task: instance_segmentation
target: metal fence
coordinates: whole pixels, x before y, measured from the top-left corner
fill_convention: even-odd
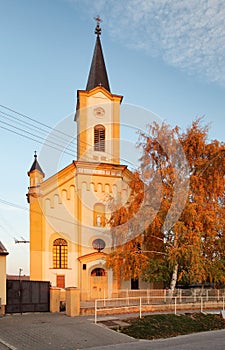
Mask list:
[[[117,290],[112,292],[112,298],[116,298],[137,297],[161,297],[164,299],[170,297],[170,290],[168,289],[142,289],[138,290],[124,289],[120,289],[122,290]],[[173,296],[175,297],[179,297],[180,299],[184,299],[187,297],[192,297],[194,298],[200,296],[204,296],[210,299],[212,297],[216,297],[220,298],[221,296],[225,295],[225,289],[216,289],[196,288],[191,288],[187,289],[177,289],[173,292]]]
[[[90,289],[80,290],[81,296],[81,301],[94,301],[95,299],[118,298],[142,297],[146,297],[150,299],[152,297],[161,297],[163,300],[169,297],[171,291],[167,289],[140,289],[136,290],[126,289],[114,289],[110,291],[103,288],[97,293],[93,294]],[[215,298],[215,297],[219,298],[223,295],[225,295],[225,289],[218,289],[191,288],[187,289],[176,289],[173,294],[174,297],[178,297],[180,300],[184,300],[189,297],[197,298],[199,296],[203,296],[210,300],[210,298]]]
[[[97,323],[97,318],[99,314],[133,313],[138,313],[141,319],[143,312],[155,312],[160,311],[169,312],[173,312],[176,314],[178,310],[182,311],[187,310],[197,310],[201,312],[208,309],[219,310],[224,310],[225,300],[225,295],[224,291],[208,293],[201,293],[206,295],[201,295],[200,291],[196,291],[190,295],[184,295],[188,293],[183,293],[179,292],[176,296],[171,297],[168,291],[163,291],[162,295],[151,295],[150,290],[146,296],[129,296],[133,293],[128,293],[125,297],[115,298],[111,298],[95,299],[95,323]]]
[[[81,301],[87,301],[104,298],[125,298],[129,297],[154,296],[160,296],[164,297],[166,290],[160,289],[140,289],[136,290],[126,289],[114,289],[110,291],[103,288],[99,288],[101,289],[97,292],[93,293],[93,291],[89,289],[82,289],[80,290],[81,296]]]

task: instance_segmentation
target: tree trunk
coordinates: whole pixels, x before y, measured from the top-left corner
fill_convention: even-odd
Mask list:
[[[178,272],[178,263],[176,263],[174,267],[172,276],[170,285],[169,296],[172,297],[174,293],[175,288],[177,280]]]

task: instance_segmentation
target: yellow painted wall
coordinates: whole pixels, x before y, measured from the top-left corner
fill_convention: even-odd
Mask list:
[[[80,264],[78,260],[78,257],[95,252],[92,246],[93,239],[102,238],[106,244],[105,252],[108,253],[111,248],[111,240],[110,231],[108,226],[102,227],[93,226],[94,210],[95,203],[101,203],[105,205],[105,214],[106,222],[110,217],[111,213],[107,205],[108,197],[123,198],[125,204],[129,195],[128,179],[123,180],[125,168],[124,166],[104,164],[100,165],[96,168],[95,164],[91,163],[76,162],[62,170],[52,178],[43,182],[40,187],[40,196],[30,196],[30,204],[31,212],[30,219],[31,231],[30,243],[31,267],[30,274],[32,280],[43,280],[50,281],[52,286],[56,286],[56,279],[57,275],[65,275],[66,286],[73,286],[80,287],[82,276]],[[68,244],[68,269],[53,269],[53,241],[58,238],[62,238],[66,240]]]
[[[42,213],[41,203],[38,198],[32,197],[30,199],[30,213],[31,211],[30,220],[30,280],[43,280],[43,253],[45,248],[44,243],[44,238],[43,223],[44,217]]]
[[[6,305],[6,255],[0,255],[0,293],[1,303],[2,305]]]
[[[125,204],[129,196],[129,189],[130,173],[125,166],[120,165],[120,105],[122,97],[110,93],[102,87],[97,87],[89,91],[78,91],[78,109],[76,115],[78,143],[78,161],[74,162],[42,183],[43,178],[42,174],[35,171],[29,173],[30,179],[29,197],[30,201],[30,275],[32,280],[43,280],[50,281],[53,287],[56,286],[57,275],[65,275],[66,287],[78,287],[82,290],[90,288],[90,273],[92,268],[104,265],[104,257],[89,260],[89,256],[93,257],[94,249],[92,245],[93,239],[102,238],[106,242],[105,254],[109,253],[111,249],[111,243],[110,229],[107,223],[111,215],[108,204],[111,199]],[[68,269],[53,269],[53,241],[58,238],[62,238],[67,241],[68,251]],[[94,151],[94,126],[100,124],[105,127],[105,152]],[[96,204],[101,204],[105,206],[105,220],[106,224],[103,228],[94,225],[94,209]],[[100,107],[104,109],[103,115],[98,115],[95,110]],[[82,270],[82,265],[85,260],[87,265],[87,270]],[[113,280],[111,272],[107,277]]]
[[[113,95],[101,87],[97,87],[90,91],[79,91],[79,112],[76,117],[77,125],[77,130],[79,137],[78,147],[77,151],[79,160],[86,161],[92,161],[119,164],[120,162],[120,105],[122,98],[121,96]],[[94,126],[99,124],[102,125],[106,128],[106,135],[105,152],[100,152],[94,151],[94,134],[93,132]],[[104,111],[104,115],[96,115],[95,111],[100,106]]]

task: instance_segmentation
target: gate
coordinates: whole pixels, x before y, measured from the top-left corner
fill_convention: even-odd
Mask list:
[[[7,298],[6,313],[12,313],[35,312],[48,312],[50,309],[50,282],[38,281],[16,280],[7,280]]]

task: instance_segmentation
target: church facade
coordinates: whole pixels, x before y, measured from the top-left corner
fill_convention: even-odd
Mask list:
[[[101,29],[98,21],[95,33],[96,33],[96,41],[86,89],[77,91],[77,103],[75,117],[77,125],[77,159],[56,174],[45,180],[45,175],[39,163],[35,154],[33,163],[29,172],[30,184],[27,196],[30,208],[30,280],[50,281],[52,286],[57,286],[62,288],[71,287],[78,287],[81,291],[81,297],[85,300],[111,296],[114,290],[125,288],[131,288],[131,281],[118,282],[113,275],[113,271],[105,268],[105,257],[111,251],[113,244],[109,224],[111,209],[110,202],[125,204],[129,196],[129,183],[133,177],[126,165],[120,164],[120,105],[122,101],[122,96],[111,93],[100,39]],[[140,280],[139,288],[147,287]]]

